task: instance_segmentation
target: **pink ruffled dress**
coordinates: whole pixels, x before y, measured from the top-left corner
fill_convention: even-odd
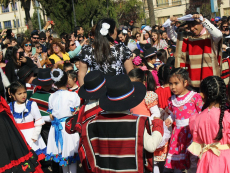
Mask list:
[[[193,154],[201,157],[198,163],[197,173],[230,173],[230,149],[223,149],[219,150],[219,156],[217,155],[210,149],[203,153],[202,156],[200,155],[202,152],[202,147],[198,146],[201,145],[207,144],[205,145],[212,144],[213,144],[219,141],[214,140],[218,132],[219,128],[219,123],[220,109],[214,107],[210,109],[206,108],[201,114],[194,114],[190,119],[189,125],[193,136],[193,143],[189,146],[188,150]],[[223,137],[219,142],[221,145],[228,146],[230,147],[230,113],[226,111],[225,112],[223,120]]]
[[[169,146],[169,152],[166,160],[165,167],[171,169],[179,169],[181,170],[188,169],[190,165],[189,162],[189,156],[187,152],[187,147],[191,144],[192,136],[190,132],[189,125],[189,119],[193,114],[201,112],[201,111],[203,104],[201,96],[198,93],[191,91],[181,97],[178,97],[174,95],[169,99],[169,103],[168,105],[169,111],[171,114],[172,120],[176,122],[176,126],[173,129]]]

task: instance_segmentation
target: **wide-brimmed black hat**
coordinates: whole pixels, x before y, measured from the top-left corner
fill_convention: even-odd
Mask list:
[[[107,81],[106,88],[107,86],[107,92],[100,98],[99,103],[100,106],[103,110],[108,111],[123,111],[128,110],[136,106],[142,102],[146,94],[146,87],[140,82],[131,82],[131,81],[127,75],[118,75],[113,77]]]
[[[44,69],[39,69],[37,76],[37,78],[35,78],[32,82],[32,84],[40,86],[44,86],[53,84],[53,80],[51,78],[51,73],[50,75],[51,70],[48,68]]]
[[[84,85],[81,86],[78,93],[81,98],[88,100],[93,100],[98,99],[106,92],[106,88],[105,83],[106,85],[106,80],[101,72],[97,70],[93,71],[92,71],[87,74],[84,79]]]
[[[26,65],[25,65],[21,67],[17,73],[17,77],[18,76],[20,81],[24,82],[25,79],[32,73],[33,73],[33,72],[35,68],[36,67],[30,67]]]
[[[152,47],[144,51],[144,58],[148,58],[155,55],[156,53],[157,55],[157,49],[154,47]]]

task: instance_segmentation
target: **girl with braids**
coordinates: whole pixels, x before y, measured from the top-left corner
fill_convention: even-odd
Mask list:
[[[189,161],[189,156],[187,152],[186,153],[187,147],[191,144],[192,136],[189,129],[189,119],[192,115],[201,111],[203,103],[201,97],[198,93],[191,91],[187,89],[189,78],[188,72],[184,69],[180,68],[175,68],[177,69],[172,70],[169,77],[169,85],[171,92],[175,95],[172,95],[168,102],[168,113],[170,114],[169,118],[165,120],[165,125],[170,126],[174,121],[176,124],[173,130],[169,146],[169,152],[167,156],[165,167],[168,169],[174,169],[174,171],[181,172],[185,169],[190,168]]]
[[[131,57],[133,56],[131,51],[123,44],[115,44],[114,39],[115,41],[117,37],[117,33],[116,22],[112,19],[106,18],[108,19],[103,19],[98,22],[96,26],[94,43],[92,45],[83,47],[81,52],[82,58],[79,67],[78,77],[80,86],[84,85],[84,78],[88,70],[88,66],[90,69],[90,71],[98,70],[104,73],[105,77],[108,77],[116,75],[123,74],[125,68],[126,74],[133,69],[133,66]]]
[[[42,125],[46,123],[44,121],[42,118],[36,102],[31,101],[27,100],[27,96],[26,87],[23,85],[18,81],[17,82],[13,82],[10,87],[10,90],[12,101],[9,105],[10,105],[10,109],[18,126],[25,138],[27,142],[30,146],[35,152],[38,156],[38,160],[46,159],[45,158],[46,150],[46,146],[40,134],[41,133]]]
[[[189,124],[191,131],[193,135],[193,143],[189,146],[188,150],[193,154],[200,157],[198,164],[197,173],[212,173],[216,172],[225,173],[230,173],[230,158],[229,160],[230,152],[230,112],[225,111],[226,97],[226,87],[224,81],[220,77],[216,76],[211,76],[204,79],[201,83],[200,90],[201,88],[201,96],[205,103],[202,110],[201,114],[194,114],[191,118]]]

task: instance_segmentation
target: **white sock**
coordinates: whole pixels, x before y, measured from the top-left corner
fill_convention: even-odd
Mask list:
[[[64,173],[69,173],[69,166],[62,166],[63,172]]]
[[[75,163],[73,163],[69,165],[69,173],[77,173],[77,162]]]

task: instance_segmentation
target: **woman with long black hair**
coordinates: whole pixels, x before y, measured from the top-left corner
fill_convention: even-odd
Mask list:
[[[114,41],[117,37],[117,33],[116,22],[112,19],[101,19],[97,24],[95,31],[95,36],[94,43],[90,46],[84,46],[82,50],[82,57],[80,64],[78,76],[80,86],[84,84],[83,80],[88,70],[89,67],[90,71],[96,70],[99,70],[105,74],[105,77],[117,75],[124,73],[124,68],[127,73],[133,69],[132,59],[131,61],[132,54],[130,50],[123,44],[115,44]]]

